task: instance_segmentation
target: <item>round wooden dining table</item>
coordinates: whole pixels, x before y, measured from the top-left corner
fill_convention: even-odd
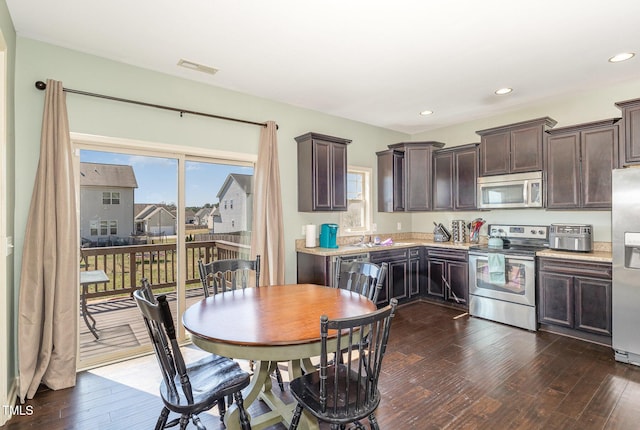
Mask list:
[[[310,357],[320,356],[320,317],[325,314],[331,319],[357,316],[376,311],[375,304],[360,294],[340,289],[310,284],[293,284],[242,289],[213,295],[190,306],[182,316],[184,328],[191,333],[193,344],[206,351],[236,359],[254,360],[258,363],[250,384],[243,392],[246,408],[259,397],[272,411],[251,418],[252,429],[257,430],[282,422],[285,426],[289,426],[295,403],[285,404],[278,396],[271,392],[271,374],[279,362],[289,362],[289,378],[301,376],[303,367],[310,366]],[[224,421],[227,429],[239,429],[238,411],[233,404],[225,414]],[[318,429],[318,422],[310,415],[305,413],[305,424],[308,429]]]

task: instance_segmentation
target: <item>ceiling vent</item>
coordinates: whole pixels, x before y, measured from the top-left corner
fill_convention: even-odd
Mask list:
[[[212,75],[216,74],[219,70],[213,67],[207,66],[190,61],[184,59],[180,59],[176,65],[189,69],[193,70],[198,71]]]

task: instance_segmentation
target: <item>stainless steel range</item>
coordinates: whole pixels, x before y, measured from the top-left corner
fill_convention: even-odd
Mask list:
[[[469,247],[469,311],[470,315],[519,327],[534,331],[537,330],[535,282],[536,273],[535,262],[535,252],[549,247],[549,226],[535,225],[516,225],[496,224],[488,226],[490,237],[501,237],[503,246],[499,248],[483,245]],[[494,239],[490,244],[496,244]]]

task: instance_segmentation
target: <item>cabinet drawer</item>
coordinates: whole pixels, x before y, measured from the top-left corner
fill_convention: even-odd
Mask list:
[[[390,250],[370,252],[371,261],[375,263],[386,262],[390,262],[408,259],[409,251],[408,249],[402,249],[398,250]]]
[[[427,254],[428,258],[440,258],[450,260],[467,261],[468,255],[467,251],[454,250],[438,248],[427,248]]]
[[[603,263],[579,261],[563,259],[539,258],[538,261],[538,269],[541,271],[553,272],[572,275],[586,276],[604,279],[612,279],[612,265],[609,263]]]

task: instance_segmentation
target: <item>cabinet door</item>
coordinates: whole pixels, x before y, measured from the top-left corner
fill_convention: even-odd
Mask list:
[[[549,209],[565,209],[578,208],[580,205],[580,161],[579,157],[580,149],[580,136],[578,132],[567,134],[548,136],[545,144],[546,152],[545,170],[546,174],[546,207]]]
[[[510,160],[510,173],[519,173],[535,171],[539,171],[543,169],[542,145],[543,139],[543,130],[541,126],[534,126],[511,131]]]
[[[538,284],[540,301],[538,309],[539,314],[538,318],[539,322],[573,328],[574,326],[574,300],[573,277],[571,276],[546,272],[539,272]]]
[[[312,145],[313,151],[313,210],[331,210],[332,206],[332,200],[331,185],[333,181],[333,173],[331,168],[332,144],[329,142],[314,140]]]
[[[408,268],[408,260],[396,261],[389,262],[389,298],[403,299],[408,297],[409,285]]]
[[[510,131],[500,133],[482,136],[479,154],[480,158],[480,176],[485,176],[505,174],[509,173],[510,161]]]
[[[443,298],[445,297],[445,286],[444,281],[446,274],[446,261],[439,259],[429,258],[427,262],[428,270],[428,283],[424,292],[428,295]]]
[[[394,177],[393,172],[393,159],[392,155],[393,151],[389,150],[385,151],[377,152],[377,190],[378,212],[393,212],[394,209],[393,202]]]
[[[406,201],[405,202],[407,211],[427,211],[431,210],[431,191],[432,151],[430,146],[407,146],[405,150],[405,165],[406,171],[404,187]]]
[[[342,210],[347,211],[346,181],[347,175],[347,146],[340,144],[332,144],[331,147],[330,169],[331,173],[331,182],[329,188],[331,199],[331,209],[339,211]]]
[[[404,186],[405,168],[404,153],[393,151],[393,194],[392,198],[393,202],[393,211],[405,211],[405,190]]]
[[[611,208],[612,184],[611,170],[617,167],[617,157],[618,125],[600,129],[586,130],[581,133],[581,159],[582,203],[581,208]]]
[[[409,282],[409,297],[417,296],[420,292],[420,277],[421,273],[420,268],[420,258],[411,257],[409,261],[408,274],[407,274]]]
[[[436,152],[433,158],[433,179],[434,183],[433,190],[433,210],[454,210],[454,199],[455,195],[454,188],[454,152],[450,151],[440,153]]]
[[[611,301],[612,281],[582,277],[577,277],[574,279],[575,291],[575,328],[585,331],[608,336],[612,336],[612,318],[611,313],[612,305]]]
[[[452,261],[447,263],[447,280],[449,284],[449,288],[446,288],[446,292],[445,296],[446,300],[462,305],[466,305],[468,301],[468,284],[469,280],[468,275],[468,262],[458,262]]]
[[[454,209],[459,210],[471,210],[476,209],[477,203],[476,185],[478,174],[478,151],[477,146],[468,149],[454,152],[454,181],[453,185],[454,205]]]
[[[622,110],[623,113],[624,137],[619,141],[623,143],[620,147],[620,158],[624,166],[631,165],[640,164],[640,99],[627,103]]]

